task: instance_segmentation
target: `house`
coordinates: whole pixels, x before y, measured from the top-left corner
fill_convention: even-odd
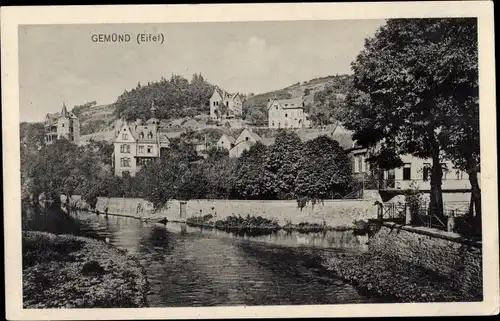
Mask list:
[[[221,89],[217,87],[214,90],[214,92],[209,101],[210,107],[210,118],[215,120],[218,119],[240,117],[242,114],[242,106],[243,104],[242,99],[239,93],[233,94],[228,93]]]
[[[255,143],[261,140],[261,137],[254,132],[249,128],[245,128],[236,139],[235,141],[235,145],[239,144],[241,142],[245,141],[249,142],[248,141]]]
[[[268,128],[303,128],[305,119],[304,107],[303,98],[284,99],[280,100],[274,98],[269,101],[267,106],[268,116]]]
[[[256,143],[263,140],[262,138],[250,129],[246,127],[234,141],[231,148],[229,150],[229,157],[240,157],[244,150],[247,150]],[[225,140],[223,136],[218,141]],[[228,136],[228,140],[230,139]]]
[[[351,155],[354,176],[360,180],[366,181],[368,177],[372,176],[372,180],[365,183],[365,189],[403,190],[416,189],[423,191],[430,191],[430,179],[432,164],[432,160],[419,158],[411,155],[401,155],[400,157],[403,163],[402,167],[389,170],[377,171],[375,167],[371,166],[367,159],[369,158],[372,150],[359,145],[352,139],[352,133],[339,125],[336,130],[339,132],[333,134],[338,136],[340,132],[344,135],[346,134],[351,137],[351,144],[350,148],[344,147]],[[443,170],[442,187],[442,191],[465,191],[470,190],[470,183],[468,178],[468,174],[454,167],[452,163],[447,160],[443,160],[441,166]],[[350,142],[345,139],[346,145]]]
[[[67,139],[69,141],[78,145],[80,138],[80,125],[79,120],[73,113],[69,113],[64,102],[60,113],[46,115],[44,127],[45,127],[45,135],[44,139],[46,144],[51,144],[57,140],[63,138]]]
[[[245,150],[249,150],[255,143],[254,141],[240,141],[240,142],[234,145],[234,147],[229,150],[229,157],[237,158],[241,156],[241,155]]]
[[[219,139],[216,144],[217,147],[220,148],[224,148],[228,150],[229,150],[234,147],[235,143],[235,139],[231,136],[226,134],[223,134]]]
[[[130,176],[134,176],[144,165],[160,157],[164,149],[169,148],[170,142],[166,133],[159,130],[159,123],[156,119],[152,118],[145,124],[139,121],[131,123],[123,122],[116,135],[114,142],[113,162],[116,176],[123,176],[124,173],[128,173]]]

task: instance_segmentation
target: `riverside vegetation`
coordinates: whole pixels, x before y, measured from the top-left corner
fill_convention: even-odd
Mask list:
[[[208,214],[203,216],[196,216],[185,219],[188,226],[215,229],[228,232],[234,232],[253,235],[262,234],[269,234],[279,230],[292,231],[296,231],[300,233],[313,233],[331,231],[335,230],[338,231],[353,230],[353,234],[364,235],[368,234],[368,224],[363,221],[355,221],[353,227],[345,226],[335,226],[337,227],[328,226],[324,223],[322,224],[303,222],[295,224],[288,222],[282,226],[275,220],[271,220],[258,216],[256,217],[248,215],[245,217],[233,215],[221,220],[216,220],[212,214]]]
[[[146,295],[148,290],[148,283],[143,269],[138,261],[124,252],[98,240],[68,235],[57,235],[45,232],[29,231],[24,231],[22,235],[23,257],[23,300],[24,308],[114,308],[147,307]]]

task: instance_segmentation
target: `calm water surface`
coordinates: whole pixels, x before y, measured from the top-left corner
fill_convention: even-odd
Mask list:
[[[52,225],[52,232],[61,233],[69,233],[102,239],[109,237],[112,244],[137,256],[146,270],[151,289],[148,299],[151,306],[159,307],[176,306],[258,305],[328,304],[343,303],[370,303],[381,302],[380,299],[360,293],[352,286],[326,273],[319,264],[318,253],[322,251],[364,251],[366,240],[355,236],[350,232],[334,232],[307,234],[279,232],[271,235],[254,237],[238,236],[218,231],[210,231],[187,227],[181,224],[169,223],[165,226],[160,224],[146,223],[130,218],[110,216],[106,218],[102,215],[81,212],[73,215],[76,220],[69,229],[61,226],[70,226],[60,222]]]

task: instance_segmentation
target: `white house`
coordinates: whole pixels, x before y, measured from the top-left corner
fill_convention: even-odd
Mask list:
[[[268,115],[268,128],[301,128],[305,126],[304,122],[305,122],[304,104],[302,98],[294,98],[292,99],[284,99],[280,100],[276,99],[269,100],[267,107]]]
[[[229,157],[240,157],[243,151],[247,150],[257,142],[262,140],[260,136],[255,133],[250,129],[246,127],[240,134],[233,143],[233,147],[229,149]]]
[[[216,144],[217,147],[222,148],[229,150],[234,147],[235,143],[235,139],[231,136],[229,135],[223,134],[219,139]]]
[[[243,103],[241,97],[239,93],[233,94],[228,93],[221,89],[216,87],[213,94],[209,100],[210,108],[210,119],[218,119],[240,117],[242,114],[242,107]]]
[[[114,142],[114,151],[113,160],[115,171],[115,175],[122,176],[126,172],[134,177],[141,167],[151,161],[160,157],[162,149],[169,148],[170,142],[166,133],[159,130],[159,126],[156,119],[150,119],[145,125],[139,122],[133,123],[123,123],[117,132]]]

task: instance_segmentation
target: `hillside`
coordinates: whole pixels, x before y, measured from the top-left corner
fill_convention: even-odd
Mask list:
[[[248,97],[244,104],[243,109],[244,115],[248,118],[266,117],[263,119],[256,119],[259,124],[263,125],[267,124],[267,103],[271,98],[284,99],[298,97],[304,97],[304,102],[306,107],[306,111],[309,115],[310,120],[316,125],[327,125],[333,123],[337,120],[335,109],[340,108],[349,88],[352,78],[350,75],[337,75],[317,78],[301,83],[297,83],[282,89],[277,90]]]
[[[82,142],[91,138],[99,140],[108,140],[113,138],[114,132],[114,124],[119,116],[132,120],[138,118],[147,118],[151,116],[150,111],[153,101],[162,119],[162,125],[172,131],[182,131],[187,128],[196,130],[205,127],[216,127],[224,126],[226,122],[216,124],[208,119],[208,104],[202,103],[211,96],[213,85],[205,81],[201,75],[194,75],[191,82],[179,76],[174,76],[168,80],[163,78],[158,82],[154,82],[128,90],[118,97],[116,103],[105,105],[97,105],[95,101],[76,106],[71,110],[80,118]],[[318,78],[288,86],[288,87],[256,95],[248,96],[243,106],[243,116],[246,121],[236,120],[228,121],[232,128],[240,128],[248,123],[257,126],[267,126],[267,103],[269,99],[276,97],[280,99],[304,96],[306,111],[313,124],[323,126],[337,122],[337,111],[341,106],[352,79],[347,75],[337,75]]]

